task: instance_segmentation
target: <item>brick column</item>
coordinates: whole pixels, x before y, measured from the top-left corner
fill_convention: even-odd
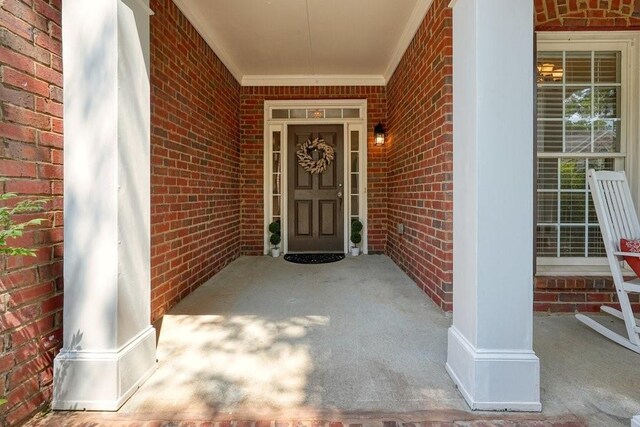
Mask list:
[[[529,0],[453,0],[454,112],[454,229],[453,324],[449,331],[447,369],[472,409],[540,411],[541,407],[539,396],[539,361],[532,349],[533,249],[533,149],[533,69],[533,3]]]
[[[64,203],[65,222],[63,348],[54,361],[54,385],[53,408],[61,410],[117,410],[155,368],[155,332],[150,323],[150,144],[149,19],[148,2],[137,0],[65,0],[63,8],[63,31],[65,150]]]

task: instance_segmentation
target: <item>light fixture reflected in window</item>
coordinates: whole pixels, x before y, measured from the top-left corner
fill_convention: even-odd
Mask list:
[[[552,63],[538,63],[537,68],[538,73],[537,80],[539,82],[561,82],[563,78],[563,68],[559,67]]]
[[[381,122],[377,122],[379,123],[374,127],[374,138],[375,144],[376,146],[380,146],[384,145],[385,141],[385,131],[384,127]]]
[[[317,110],[310,111],[310,117],[315,119],[324,118],[324,110],[316,109]]]

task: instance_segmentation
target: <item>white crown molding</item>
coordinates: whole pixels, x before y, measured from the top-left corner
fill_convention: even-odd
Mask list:
[[[385,83],[389,81],[396,69],[410,44],[413,39],[433,1],[434,0],[418,0],[414,8],[392,55],[384,75]]]
[[[216,39],[209,26],[201,21],[199,15],[192,10],[191,3],[186,0],[172,0],[211,48],[218,57],[239,83],[242,83],[243,75],[232,59],[221,46],[216,43]]]
[[[385,78],[380,75],[247,75],[242,78],[241,82],[242,86],[384,86],[386,82]]]

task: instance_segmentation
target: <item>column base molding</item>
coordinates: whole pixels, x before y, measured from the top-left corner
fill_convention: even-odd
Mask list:
[[[54,387],[52,405],[52,410],[78,410],[117,411],[127,400],[155,370],[157,365],[155,357],[156,343],[156,333],[154,328],[150,326],[119,350],[114,351],[92,352],[74,348],[64,349],[54,358]]]
[[[448,332],[448,352],[446,369],[472,410],[541,412],[539,373],[540,369],[539,360],[533,351],[495,351],[476,349],[453,325]]]

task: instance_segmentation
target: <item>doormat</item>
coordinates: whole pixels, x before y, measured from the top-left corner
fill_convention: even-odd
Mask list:
[[[341,253],[317,253],[315,254],[286,254],[284,257],[285,260],[293,263],[302,264],[319,264],[336,262],[344,259],[345,255]]]

